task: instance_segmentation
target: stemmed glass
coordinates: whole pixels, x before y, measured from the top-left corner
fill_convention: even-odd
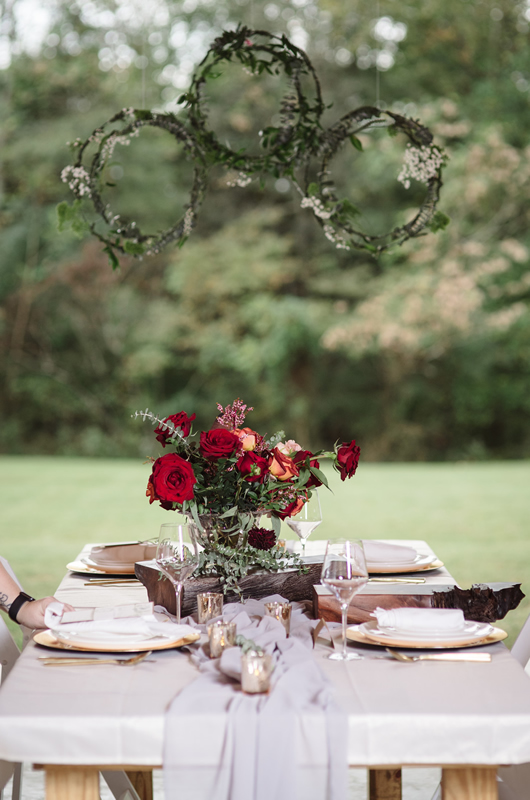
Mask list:
[[[348,607],[352,599],[368,581],[368,574],[362,540],[340,540],[328,541],[321,574],[321,581],[323,585],[329,587],[340,603],[342,615],[342,652],[333,653],[328,657],[333,660],[346,661],[364,658],[356,653],[347,651],[346,635]]]
[[[190,536],[187,524],[169,523],[161,524],[156,556],[156,562],[160,570],[171,582],[175,588],[176,600],[176,620],[179,624],[181,620],[181,603],[182,585],[184,581],[198,567],[198,557],[197,546]]]
[[[286,523],[298,536],[302,543],[302,556],[305,556],[305,549],[306,541],[314,529],[320,525],[322,521],[322,517],[320,503],[317,490],[313,488],[311,498],[305,503],[300,511],[296,515],[286,518]]]

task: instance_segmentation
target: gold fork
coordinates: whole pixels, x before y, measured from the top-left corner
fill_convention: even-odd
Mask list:
[[[81,656],[77,657],[39,657],[39,660],[46,666],[67,666],[80,665],[85,666],[89,665],[110,664],[125,666],[131,666],[139,663],[153,653],[153,651],[146,651],[129,658],[123,659],[116,659],[86,658]]]
[[[425,655],[409,656],[399,652],[390,648],[386,648],[387,652],[398,661],[410,663],[420,661],[433,661],[478,662],[491,662],[491,653],[468,653],[460,652],[456,653],[450,652],[443,652]]]

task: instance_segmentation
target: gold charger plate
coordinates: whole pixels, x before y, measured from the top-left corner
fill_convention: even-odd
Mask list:
[[[482,638],[478,639],[474,636],[471,641],[463,640],[457,641],[453,641],[449,638],[443,641],[439,640],[412,641],[406,638],[392,637],[387,635],[383,636],[378,636],[375,632],[367,634],[357,628],[348,628],[346,634],[348,640],[355,642],[385,647],[400,647],[408,649],[453,649],[483,645],[495,643],[504,640],[508,635],[504,630],[494,627],[492,633]]]
[[[105,569],[99,566],[92,566],[83,561],[74,561],[76,562],[71,562],[66,565],[67,569],[77,574],[88,575],[107,575],[111,574],[118,577],[121,576],[126,576],[135,575],[134,566],[130,567]]]
[[[422,572],[434,570],[444,566],[444,563],[440,560],[436,558],[427,560],[421,559],[417,564],[399,565],[393,565],[389,564],[383,565],[371,564],[367,564],[368,571],[370,575],[385,574],[398,574]]]
[[[153,641],[146,641],[133,647],[107,646],[95,643],[91,646],[84,646],[80,644],[72,645],[60,642],[56,638],[50,630],[40,631],[34,635],[33,640],[38,644],[47,647],[60,650],[90,652],[115,653],[132,652],[142,652],[150,650],[162,650],[178,648],[192,643],[198,640],[201,634],[199,632],[187,636],[182,639],[170,642],[153,643]]]

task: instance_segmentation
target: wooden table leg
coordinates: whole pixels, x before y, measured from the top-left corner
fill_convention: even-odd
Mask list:
[[[402,796],[402,774],[400,768],[392,768],[390,769],[369,769],[369,800],[401,800]]]
[[[99,800],[99,772],[97,767],[87,767],[47,765],[45,769],[46,777],[46,800]]]
[[[498,791],[496,777],[496,767],[470,767],[459,768],[442,768],[442,800],[498,800]]]
[[[152,771],[131,771],[127,770],[126,774],[134,787],[141,800],[153,800],[153,778]]]

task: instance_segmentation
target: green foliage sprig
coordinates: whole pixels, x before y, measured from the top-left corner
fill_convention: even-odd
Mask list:
[[[214,576],[218,577],[223,589],[224,594],[235,593],[241,597],[243,593],[239,585],[239,581],[251,573],[262,571],[269,573],[276,573],[282,570],[293,568],[297,570],[299,574],[306,574],[308,571],[300,557],[275,547],[266,551],[255,548],[247,543],[238,547],[233,547],[218,543],[210,543],[209,548],[199,551],[199,566],[193,575],[208,577]]]
[[[320,119],[325,107],[317,74],[307,54],[284,37],[239,25],[235,31],[226,31],[215,40],[195,72],[189,90],[179,98],[187,113],[187,125],[171,113],[163,114],[131,108],[123,109],[96,130],[83,142],[77,139],[74,145],[78,152],[75,164],[65,168],[61,176],[77,198],[72,206],[62,202],[58,208],[60,229],[69,224],[77,234],[88,229],[103,243],[113,268],[118,266],[117,252],[137,257],[154,254],[173,241],[183,245],[196,223],[197,214],[207,188],[209,172],[214,165],[222,165],[239,173],[232,185],[246,186],[256,173],[289,177],[302,195],[302,207],[310,207],[328,239],[339,249],[363,249],[376,254],[425,233],[442,229],[449,221],[445,215],[436,213],[446,156],[443,150],[434,144],[431,132],[418,121],[391,112],[364,106],[344,116],[327,130],[322,129]],[[165,231],[151,234],[141,232],[137,223],[114,214],[101,195],[104,188],[103,174],[116,145],[128,145],[144,126],[158,127],[172,134],[193,164],[193,185],[183,215]],[[360,152],[363,148],[358,132],[382,126],[387,127],[389,134],[405,133],[412,148],[405,153],[404,184],[408,175],[427,183],[426,196],[413,220],[386,233],[374,236],[365,233],[355,224],[360,212],[348,199],[339,199],[330,174],[330,163],[346,139]],[[288,82],[279,110],[279,122],[259,132],[263,155],[251,156],[243,150],[236,151],[221,142],[209,127],[205,95],[208,82],[218,77],[223,66],[234,61],[238,62],[253,76],[286,74]],[[302,168],[306,176],[312,158],[320,161],[317,183],[306,181],[302,189],[295,175],[295,169]],[[108,230],[102,231],[83,219],[82,200],[89,200]],[[97,150],[88,166],[82,162],[89,144],[97,144]],[[313,87],[313,96],[308,98],[302,87],[304,77]]]

